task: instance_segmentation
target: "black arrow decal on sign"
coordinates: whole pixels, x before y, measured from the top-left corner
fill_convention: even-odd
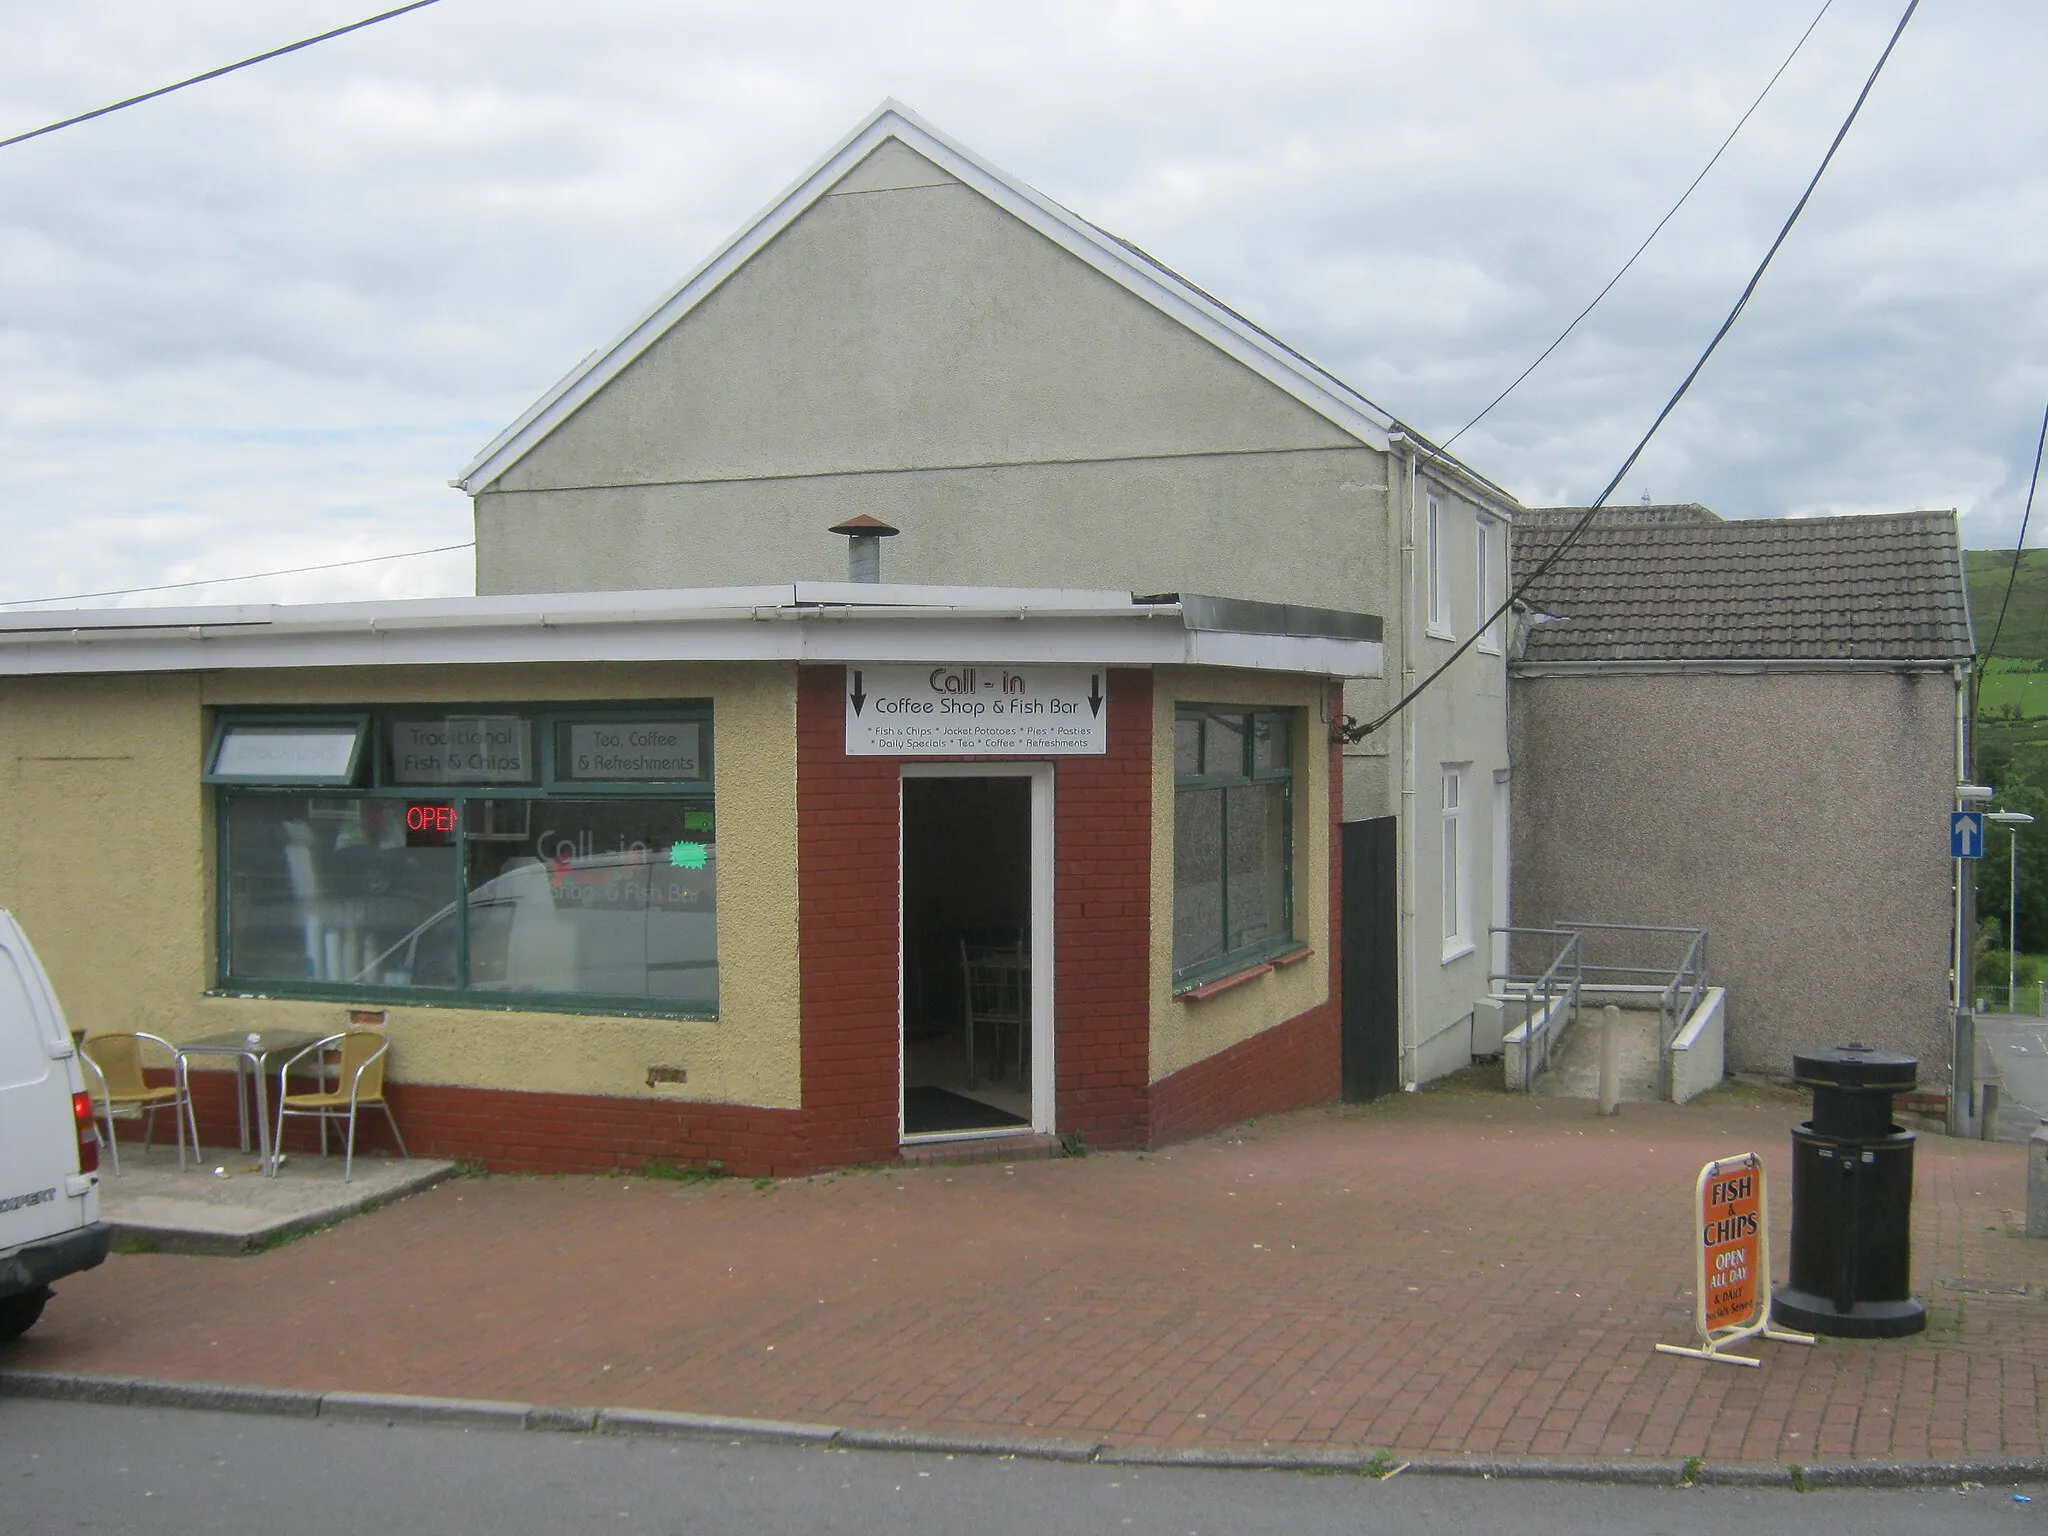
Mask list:
[[[851,675],[850,699],[856,716],[860,716],[867,696],[864,692],[862,684],[863,676],[862,671],[854,670]]]
[[[1092,717],[1099,717],[1103,701],[1100,685],[1101,677],[1100,673],[1091,673],[1091,688],[1089,698]]]

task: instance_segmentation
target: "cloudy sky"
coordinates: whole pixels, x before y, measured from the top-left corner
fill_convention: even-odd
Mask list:
[[[507,422],[780,192],[884,97],[894,95],[1013,175],[1147,248],[1430,434],[1452,433],[1504,386],[1603,284],[1710,156],[1821,6],[1814,0],[1400,0],[821,4],[811,0],[445,0],[430,9],[111,117],[0,151],[0,600],[238,574],[455,543],[469,537],[468,501],[445,483]],[[1844,150],[1740,326],[1619,496],[1701,501],[1732,517],[1956,506],[1972,548],[2012,543],[2048,388],[2046,7],[2009,0],[1932,0],[1914,20]],[[1895,22],[1903,0],[1834,0],[1811,39],[1699,192],[1596,314],[1458,450],[1532,505],[1596,494],[1713,330],[1810,174]],[[376,0],[0,0],[0,138],[369,14]],[[459,552],[129,600],[307,600],[468,592],[469,556]]]

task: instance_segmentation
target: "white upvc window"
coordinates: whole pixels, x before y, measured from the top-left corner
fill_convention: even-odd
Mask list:
[[[1475,623],[1482,626],[1477,642],[1478,649],[1496,654],[1500,652],[1500,624],[1489,621],[1501,598],[1501,587],[1496,578],[1496,545],[1505,543],[1495,538],[1495,526],[1491,519],[1481,515],[1476,522],[1475,555],[1475,592],[1477,608]]]
[[[1441,504],[1435,495],[1427,498],[1426,530],[1427,630],[1432,635],[1442,638],[1454,638],[1449,573],[1448,526]]]
[[[1442,959],[1447,963],[1471,951],[1474,946],[1471,937],[1470,850],[1464,789],[1466,764],[1444,766],[1442,773]]]

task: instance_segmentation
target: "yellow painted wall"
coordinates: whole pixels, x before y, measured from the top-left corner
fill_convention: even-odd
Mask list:
[[[712,1022],[386,1004],[396,1081],[798,1107],[800,1103],[794,667],[763,662],[746,665],[595,664],[335,669],[0,679],[0,904],[15,912],[42,957],[74,1030],[145,1029],[178,1041],[221,1030],[338,1029],[348,1026],[348,1004],[208,995],[214,968],[212,791],[199,783],[213,706],[706,698],[713,700],[718,833],[720,1017]],[[650,1065],[683,1067],[686,1084],[648,1088]]]
[[[1214,668],[1162,667],[1155,671],[1154,710],[1150,1078],[1155,1082],[1323,1003],[1329,996],[1330,791],[1326,686],[1320,679],[1278,676]],[[1175,998],[1172,982],[1174,890],[1174,708],[1180,702],[1294,708],[1297,712],[1293,806],[1293,923],[1295,935],[1315,951],[1307,958],[1200,1001]]]

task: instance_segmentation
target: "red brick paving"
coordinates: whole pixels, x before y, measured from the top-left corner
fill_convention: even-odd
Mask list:
[[[2043,1454],[2048,1360],[2048,1244],[2023,1238],[2025,1149],[1921,1137],[1917,1164],[1915,1286],[1930,1302],[1930,1330],[1915,1340],[1758,1345],[1760,1371],[1655,1355],[1691,1328],[1685,1211],[1700,1162],[1755,1146],[1772,1168],[1780,1274],[1789,1201],[1786,1129],[1800,1114],[1792,1097],[1737,1089],[1684,1109],[1636,1104],[1605,1122],[1580,1103],[1457,1091],[1285,1115],[1164,1152],[1047,1162],[865,1172],[757,1188],[741,1180],[693,1187],[639,1178],[492,1178],[457,1182],[261,1256],[233,1260],[126,1254],[66,1283],[38,1329],[0,1354],[0,1366],[580,1404],[634,1405],[857,1425],[1203,1446],[1374,1446],[1406,1451],[1776,1461]],[[1937,1283],[1955,1277],[2030,1282],[2028,1297],[1965,1294]]]

